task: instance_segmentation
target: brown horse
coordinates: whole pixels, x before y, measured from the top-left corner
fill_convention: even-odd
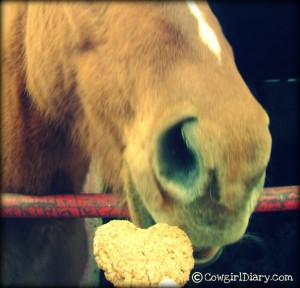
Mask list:
[[[268,128],[268,116],[251,94],[236,67],[231,47],[226,40],[216,19],[206,3],[174,2],[110,2],[55,2],[3,3],[2,66],[2,192],[45,195],[55,193],[81,193],[91,154],[99,159],[105,186],[126,198],[133,222],[145,228],[155,222],[164,222],[181,227],[191,238],[197,260],[206,262],[223,246],[236,241],[242,237],[263,185],[271,147],[271,139]],[[72,285],[78,283],[87,261],[87,238],[82,220],[48,219],[3,220],[2,283],[30,285]]]

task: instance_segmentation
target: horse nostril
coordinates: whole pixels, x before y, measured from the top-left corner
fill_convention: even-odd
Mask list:
[[[158,144],[158,169],[160,176],[166,180],[178,185],[188,188],[194,185],[195,182],[199,175],[200,169],[195,149],[193,147],[193,137],[190,137],[192,126],[196,123],[197,119],[195,118],[188,118],[182,121],[181,121],[170,128],[160,137]]]

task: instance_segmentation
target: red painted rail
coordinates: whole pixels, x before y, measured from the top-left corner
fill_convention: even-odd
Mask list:
[[[1,194],[1,217],[18,217],[22,218],[39,217],[44,217],[51,218],[55,217],[78,218],[78,217],[85,218],[99,217],[116,218],[125,218],[129,217],[129,212],[126,206],[122,208],[122,205],[119,199],[116,195],[100,194],[71,194],[59,195],[37,196],[32,196],[12,194]]]
[[[85,218],[101,217],[110,218],[129,218],[129,212],[126,206],[124,207],[117,196],[113,195],[99,194],[78,194],[39,196],[33,196],[10,194],[1,194],[1,217],[7,217],[18,218],[45,217],[49,218],[62,217],[76,218],[80,217]],[[288,186],[286,187],[265,188],[258,202],[255,212],[267,212],[274,211],[295,210],[300,209],[300,186]]]
[[[268,212],[275,211],[296,210],[300,210],[300,186],[287,186],[285,187],[281,187],[265,188],[262,193],[259,199],[256,207],[254,212]]]

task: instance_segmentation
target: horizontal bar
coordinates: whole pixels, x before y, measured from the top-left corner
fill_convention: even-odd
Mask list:
[[[255,212],[268,212],[277,211],[296,210],[300,210],[300,186],[285,186],[283,187],[275,187],[265,188],[262,193],[255,208]]]
[[[32,196],[16,194],[10,194],[6,193],[1,195],[1,217],[10,218],[37,218],[41,217],[54,218],[62,217],[67,218],[116,218],[129,218],[129,213],[128,209],[116,195],[106,194],[75,194],[36,196]],[[267,212],[274,211],[295,210],[300,209],[300,186],[288,186],[284,187],[265,188],[262,193],[254,212]]]
[[[7,194],[1,194],[1,217],[24,218],[32,218],[30,217],[38,218],[42,217],[53,218],[61,217],[66,218],[96,218],[100,217],[113,218],[129,218],[129,212],[127,207],[123,205],[119,198],[115,195],[107,194],[70,194],[58,195],[36,196],[13,194]]]

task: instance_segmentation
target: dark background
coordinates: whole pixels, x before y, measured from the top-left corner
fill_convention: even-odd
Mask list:
[[[233,48],[238,69],[254,95],[266,110],[270,118],[270,130],[272,135],[273,143],[271,158],[267,171],[266,186],[278,186],[299,185],[299,102],[298,97],[299,75],[298,64],[299,60],[298,25],[298,19],[299,7],[296,1],[267,2],[209,1],[210,6],[219,20],[225,35]],[[279,212],[257,213],[252,215],[246,234],[251,236],[225,248],[219,260],[208,267],[203,268],[195,266],[194,272],[217,274],[237,274],[241,272],[266,275],[292,275],[294,282],[234,282],[228,283],[203,281],[197,285],[190,280],[185,287],[293,287],[299,286],[299,245],[298,241],[299,215],[298,210],[289,212]],[[103,274],[100,281],[105,281]],[[109,287],[107,281],[104,287]]]

